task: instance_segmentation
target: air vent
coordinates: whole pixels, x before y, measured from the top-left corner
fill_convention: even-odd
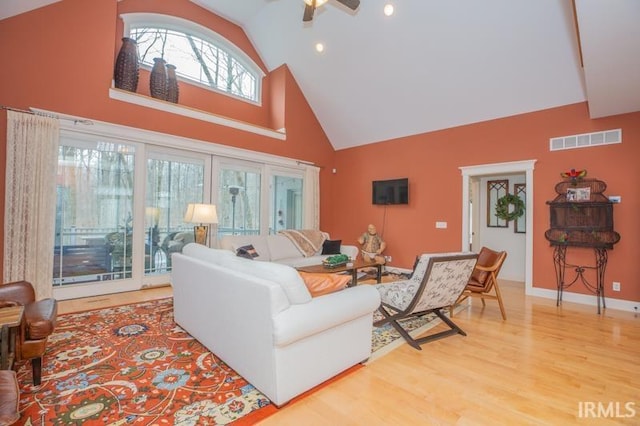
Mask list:
[[[599,132],[590,133],[553,138],[550,139],[550,151],[553,151],[603,145],[621,143],[621,129],[616,129]]]

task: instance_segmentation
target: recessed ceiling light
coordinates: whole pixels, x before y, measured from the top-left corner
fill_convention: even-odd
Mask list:
[[[383,11],[386,16],[390,16],[393,15],[394,11],[394,7],[393,4],[389,3],[387,3],[384,7]]]
[[[319,43],[321,42],[317,43],[316,42],[315,48],[317,52],[322,53],[324,51],[324,47],[323,43]]]

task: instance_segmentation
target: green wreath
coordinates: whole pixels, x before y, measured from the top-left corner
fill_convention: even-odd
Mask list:
[[[503,220],[510,221],[522,216],[524,213],[525,205],[522,199],[518,196],[511,194],[507,194],[497,200],[495,216]],[[509,205],[513,205],[514,208],[512,212],[509,212]]]

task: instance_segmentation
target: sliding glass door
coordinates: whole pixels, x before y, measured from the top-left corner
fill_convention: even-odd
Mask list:
[[[227,235],[251,235],[260,234],[262,220],[261,216],[262,194],[262,166],[246,162],[223,160],[218,163],[217,184],[217,197],[213,198],[217,200],[218,222],[218,236]]]
[[[134,144],[87,139],[63,138],[59,151],[53,284],[62,294],[90,295],[137,289],[142,285],[169,283],[171,267],[171,254],[182,250],[183,245],[193,242],[193,224],[184,223],[183,219],[188,203],[203,203],[209,194],[210,156],[150,147],[138,147]],[[144,174],[143,191],[136,186],[136,176]],[[144,169],[139,165],[147,163]]]
[[[276,233],[281,230],[286,229],[299,229],[303,228],[303,178],[300,173],[294,173],[293,171],[277,170],[273,170],[272,173],[270,193],[270,208],[269,213],[270,233]]]
[[[134,176],[136,148],[131,144],[89,139],[79,140],[65,138],[60,144],[58,161],[56,217],[53,280],[53,288],[84,283],[106,283],[110,285],[117,280],[124,280],[132,278],[136,250],[133,243],[134,221]]]
[[[204,183],[210,181],[209,155],[193,154],[164,150],[153,149],[147,153],[145,210],[145,262],[144,267],[145,281],[156,281],[148,279],[153,276],[163,276],[164,282],[168,282],[168,274],[171,270],[171,254],[181,252],[185,245],[194,241],[193,224],[184,222],[184,216],[188,203],[203,203],[209,194],[209,187]]]

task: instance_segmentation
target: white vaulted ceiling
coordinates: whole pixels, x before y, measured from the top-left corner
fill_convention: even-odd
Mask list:
[[[288,65],[335,149],[339,149],[585,101],[593,118],[640,111],[640,23],[640,0],[575,0],[575,11],[571,0],[481,0],[362,0],[358,10],[353,12],[332,0],[317,10],[311,23],[302,23],[304,0],[190,0],[195,3],[242,26],[270,70],[284,64]],[[0,18],[24,11],[30,2],[37,8],[47,1],[1,0]],[[396,14],[387,18],[382,11],[386,3],[394,3]],[[321,55],[313,48],[318,41],[326,46]]]

